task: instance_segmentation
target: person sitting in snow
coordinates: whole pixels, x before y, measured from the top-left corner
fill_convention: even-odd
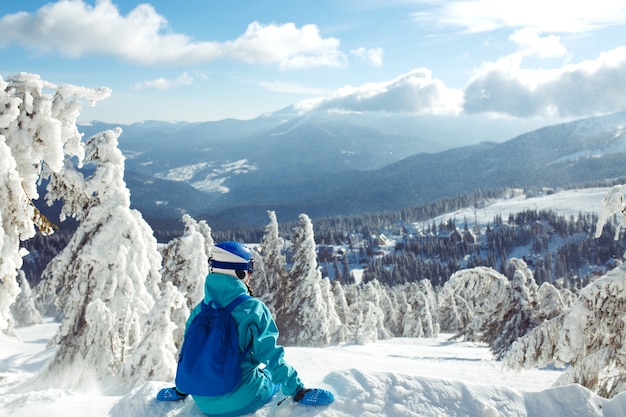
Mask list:
[[[228,392],[218,395],[197,395],[194,389],[181,389],[184,378],[180,357],[175,387],[161,389],[156,398],[161,401],[174,401],[183,400],[189,393],[200,410],[207,415],[218,417],[234,417],[254,412],[264,406],[281,388],[284,395],[293,397],[294,402],[307,405],[329,405],[335,400],[331,392],[319,388],[311,389],[305,388],[294,368],[285,361],[283,347],[277,344],[278,329],[267,306],[260,300],[247,296],[250,292],[249,282],[253,271],[252,253],[248,247],[238,242],[223,242],[215,245],[211,251],[210,264],[210,272],[205,279],[204,300],[193,309],[187,322],[181,355],[185,352],[185,343],[190,337],[190,326],[194,318],[209,306],[228,306],[235,300],[231,313],[235,323],[241,362],[237,364],[241,371],[241,379],[234,382],[235,388]],[[196,377],[198,386],[212,383]],[[195,387],[196,381],[192,380],[191,385]],[[199,356],[199,353],[185,354]]]

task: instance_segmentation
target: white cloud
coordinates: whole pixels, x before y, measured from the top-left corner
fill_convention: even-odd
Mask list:
[[[536,56],[542,58],[558,57],[565,55],[567,51],[560,41],[559,37],[555,35],[543,36],[542,38],[533,28],[524,28],[517,31],[508,38],[519,45],[520,49],[519,53],[525,56]]]
[[[597,114],[606,114],[626,109],[626,47],[622,47],[600,54],[597,59],[573,64],[554,64],[555,60],[550,61],[551,67],[527,68],[524,63],[538,64],[537,59],[564,57],[564,63],[572,58],[558,36],[562,34],[584,34],[595,29],[626,24],[626,2],[615,0],[597,0],[590,2],[563,0],[507,0],[506,4],[499,0],[453,0],[447,1],[417,0],[421,5],[421,10],[413,15],[421,23],[436,23],[446,28],[455,27],[467,32],[487,32],[502,29],[513,29],[508,39],[519,47],[514,53],[483,64],[476,71],[464,91],[464,110],[468,113],[488,113],[522,117],[548,116],[569,117],[581,117]]]
[[[322,38],[317,27],[313,25],[304,25],[300,30],[292,23],[277,25],[262,25],[257,22],[252,22],[248,27],[245,33],[235,40],[225,43],[224,47],[230,57],[249,63],[267,63],[278,62],[281,69],[292,69],[316,67],[320,66],[339,67],[345,66],[346,60],[344,55],[338,50],[339,42],[336,38]]]
[[[575,1],[569,0],[508,0],[504,2],[500,0],[454,0],[436,3],[431,0],[419,0],[427,9],[414,14],[415,19],[422,21],[436,22],[443,25],[459,27],[469,32],[483,32],[496,30],[502,28],[517,28],[530,27],[542,33],[576,33],[591,30],[598,27],[626,23],[626,3],[618,0]]]
[[[429,70],[425,69],[416,69],[392,80],[379,83],[368,83],[357,87],[347,86],[337,90],[325,97],[302,101],[296,105],[297,110],[306,111],[317,109],[328,109],[359,112],[364,111],[400,112],[415,114],[431,114],[454,113],[459,111],[462,100],[462,91],[447,88],[440,80],[433,79]]]
[[[132,86],[131,89],[135,91],[142,91],[147,89],[151,89],[166,90],[180,86],[185,86],[190,85],[194,82],[194,77],[187,72],[183,72],[180,76],[174,79],[159,78],[147,81],[143,81]]]
[[[98,0],[94,7],[81,0],[64,0],[45,5],[32,14],[23,12],[3,16],[0,20],[1,33],[0,48],[15,44],[26,48],[49,54],[55,53],[75,58],[87,55],[102,55],[116,57],[136,64],[147,65],[188,65],[228,57],[250,63],[276,63],[283,69],[304,68],[324,66],[336,67],[345,65],[345,57],[339,50],[339,41],[334,38],[322,38],[316,25],[308,25],[298,28],[292,23],[280,25],[263,25],[257,22],[251,23],[245,33],[231,42],[195,41],[185,35],[172,32],[166,19],[157,13],[150,4],[140,4],[124,17],[110,0]]]
[[[351,54],[366,63],[372,65],[376,67],[381,67],[383,64],[383,49],[381,48],[367,49],[362,47],[357,49],[349,51]]]
[[[626,47],[621,47],[603,53],[596,59],[548,70],[521,69],[521,55],[513,55],[483,66],[475,75],[465,90],[465,100],[464,109],[469,113],[492,112],[520,117],[549,116],[576,117],[616,112],[626,109]]]

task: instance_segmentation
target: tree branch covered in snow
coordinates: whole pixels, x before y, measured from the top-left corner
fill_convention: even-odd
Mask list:
[[[544,366],[550,364],[558,366],[569,365],[562,377],[556,383],[560,385],[578,383],[604,397],[612,397],[626,388],[626,342],[625,337],[626,309],[626,271],[622,265],[585,287],[571,309],[554,319],[543,324],[516,342],[504,362],[512,367]]]
[[[515,340],[527,333],[543,322],[561,314],[568,306],[561,296],[559,291],[549,283],[544,283],[541,288],[537,286],[532,273],[523,260],[511,259],[510,264],[514,271],[513,277],[510,281],[503,275],[491,269],[482,267],[459,271],[444,285],[440,302],[443,316],[447,316],[447,326],[459,329],[456,337],[462,336],[469,340],[487,342],[498,360],[504,356]]]
[[[285,344],[296,344],[314,346],[325,346],[329,344],[334,333],[340,324],[339,319],[334,309],[334,302],[329,304],[332,299],[328,283],[324,284],[317,260],[313,228],[310,218],[304,214],[300,214],[298,225],[295,227],[292,242],[294,250],[293,259],[293,264],[289,272],[289,279],[293,281],[293,295],[285,309],[284,335]]]
[[[124,159],[116,141],[122,130],[118,129],[102,132],[89,139],[85,148],[85,162],[95,164],[93,173],[85,179],[82,175],[58,176],[59,181],[51,183],[50,193],[59,198],[72,209],[68,213],[81,219],[78,229],[64,250],[50,262],[43,274],[44,279],[37,289],[41,300],[53,300],[55,306],[63,311],[63,321],[53,341],[60,345],[44,376],[51,379],[72,374],[72,378],[61,378],[69,384],[81,384],[92,374],[98,378],[129,375],[122,372],[133,354],[143,341],[142,327],[150,310],[162,294],[159,288],[161,259],[152,231],[139,212],[130,208],[130,195],[123,179]],[[73,184],[68,187],[64,186],[63,179]]]
[[[522,368],[551,365],[562,366],[569,365],[556,384],[563,385],[577,383],[583,385],[601,396],[612,397],[626,389],[626,343],[625,336],[626,314],[626,270],[622,264],[582,289],[572,308],[553,319],[545,322],[514,343],[510,351],[505,358],[505,362],[509,367]],[[604,226],[608,219],[617,214],[622,227],[626,225],[624,197],[626,186],[614,186],[604,199],[596,230],[596,238],[600,237]],[[618,226],[615,237],[619,238],[620,230]]]
[[[38,214],[31,201],[39,197],[37,187],[41,180],[60,172],[68,159],[73,158],[80,165],[84,155],[83,144],[75,122],[82,108],[82,100],[87,100],[91,105],[111,94],[109,88],[91,89],[68,85],[57,86],[41,79],[35,74],[20,73],[9,77],[5,80],[0,77],[0,254],[2,261],[0,265],[0,330],[11,332],[13,321],[9,309],[19,292],[15,277],[21,266],[24,253],[20,251],[20,242],[34,236],[36,221],[46,228],[46,222]]]
[[[626,203],[624,200],[624,196],[626,193],[626,185],[617,185],[612,187],[603,200],[599,217],[596,226],[596,230],[595,237],[598,238],[601,236],[604,226],[610,218],[617,214],[619,220],[616,228],[615,239],[618,239],[622,227],[626,227]]]

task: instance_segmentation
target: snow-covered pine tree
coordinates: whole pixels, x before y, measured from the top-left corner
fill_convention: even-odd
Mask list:
[[[197,230],[201,233],[204,238],[205,246],[205,252],[210,255],[211,250],[214,245],[214,241],[212,235],[212,230],[210,226],[203,220],[196,222],[196,226]]]
[[[401,327],[402,331],[398,336],[405,337],[424,337],[425,335],[424,329],[421,321],[416,313],[416,309],[420,309],[424,300],[422,294],[414,294],[410,295],[406,294],[406,300],[399,312],[402,316]],[[419,306],[414,307],[415,303]]]
[[[209,271],[207,246],[205,237],[200,229],[200,222],[195,221],[190,215],[186,214],[181,217],[184,224],[184,230],[181,236],[173,239],[162,249],[163,265],[161,272],[162,278],[162,287],[169,281],[185,295],[187,307],[191,309],[204,298],[204,280]]]
[[[403,337],[436,337],[438,333],[438,328],[437,323],[433,321],[432,310],[430,303],[433,295],[423,290],[428,288],[425,284],[413,283],[406,283],[403,287],[407,302],[409,308],[406,311],[403,322]]]
[[[378,304],[384,315],[384,325],[387,332],[393,337],[402,334],[401,327],[401,320],[399,312],[400,299],[403,303],[405,299],[401,284],[394,287],[388,287],[380,284],[379,280],[374,280],[374,281],[380,290],[380,295]]]
[[[354,285],[356,292],[351,298],[350,304],[350,310],[345,323],[351,337],[347,341],[352,343],[363,344],[374,342],[380,339],[387,339],[393,336],[386,326],[385,318],[385,314],[380,306],[381,299],[386,299],[386,295],[380,284],[376,279],[359,286]]]
[[[283,254],[284,246],[284,242],[279,233],[277,218],[274,211],[267,211],[270,221],[267,225],[259,249],[262,259],[264,278],[261,282],[255,281],[255,289],[258,297],[268,306],[280,328],[283,321],[283,308],[289,303],[284,297],[290,293],[289,285],[290,283],[287,275],[285,254]]]
[[[433,286],[432,282],[428,279],[422,279],[417,282],[418,290],[422,292],[425,296],[428,307],[428,312],[423,313],[428,319],[432,321],[433,328],[432,329],[433,333],[429,337],[437,337],[440,329],[439,320],[438,313],[439,315],[438,304],[438,297],[437,292]]]
[[[30,238],[35,234],[32,220],[34,212],[25,193],[21,187],[20,175],[16,169],[15,161],[11,153],[11,149],[6,145],[4,137],[0,135],[0,259],[3,259],[0,263],[0,330],[8,334],[14,335],[14,329],[15,323],[10,308],[15,301],[20,291],[19,285],[16,279],[18,269],[22,267],[22,254],[20,250],[20,242],[22,237]]]
[[[332,281],[332,292],[334,296],[334,300],[335,310],[341,323],[334,337],[333,343],[343,343],[348,341],[351,337],[351,332],[348,323],[350,315],[350,307],[347,301],[343,285],[337,281]]]
[[[165,381],[173,381],[176,374],[179,348],[172,336],[175,332],[177,326],[171,316],[174,311],[185,311],[189,317],[189,310],[186,306],[186,297],[170,282],[164,282],[163,295],[154,305],[142,326],[142,341],[130,358],[123,366],[124,379],[133,387],[150,380]]]
[[[21,269],[18,273],[18,281],[21,291],[15,302],[11,307],[11,311],[17,327],[28,326],[36,324],[41,324],[43,321],[41,314],[36,306],[30,285],[27,280],[24,272]]]
[[[332,285],[332,284],[327,276],[320,281],[320,287],[322,298],[327,310],[328,324],[328,328],[331,338],[330,343],[339,343],[341,336],[343,323],[342,323],[336,310],[336,305]]]
[[[497,359],[501,359],[514,341],[519,337],[527,333],[541,323],[538,319],[537,297],[538,287],[531,272],[524,261],[515,258],[508,261],[514,269],[514,276],[509,283],[505,301],[494,310],[486,312],[481,325],[482,341],[488,343],[491,350],[495,355]]]
[[[283,326],[281,336],[284,336],[284,344],[291,345],[314,346],[325,346],[330,343],[332,335],[332,323],[338,320],[334,307],[326,306],[326,300],[322,293],[321,283],[322,277],[317,261],[315,241],[312,222],[306,214],[301,214],[292,238],[293,252],[292,266],[289,275],[293,290],[285,306]]]
[[[572,306],[575,299],[574,294],[569,290],[565,288],[559,289],[550,283],[544,282],[539,288],[537,294],[537,322],[541,323],[547,320],[550,320],[560,315]]]
[[[388,339],[394,336],[388,327],[387,318],[389,317],[386,313],[385,308],[393,310],[391,301],[387,292],[387,287],[383,286],[379,280],[373,280],[361,286],[361,298],[374,304],[377,309],[376,311],[380,313],[376,325],[377,339],[382,340]],[[389,315],[393,315],[393,311],[391,311]]]
[[[81,221],[77,230],[65,249],[52,260],[42,275],[44,279],[37,289],[42,299],[53,296],[56,306],[63,309],[63,321],[52,341],[60,345],[43,376],[58,385],[62,381],[71,386],[78,386],[91,375],[103,379],[112,376],[121,376],[122,365],[130,358],[142,339],[141,326],[155,299],[161,297],[159,292],[161,258],[152,231],[139,212],[130,208],[130,194],[123,179],[124,169],[124,158],[117,145],[121,129],[98,134],[89,139],[86,145],[86,162],[93,162],[95,168],[92,175],[85,179],[78,175],[58,175],[49,183],[47,198],[62,200]],[[72,375],[67,379],[62,377]]]
[[[556,318],[545,323],[516,342],[505,359],[507,365],[514,368],[551,365],[560,366],[569,365],[562,376],[556,381],[557,386],[576,383],[584,386],[599,395],[610,398],[626,390],[626,345],[625,334],[626,312],[624,308],[626,296],[626,268],[621,265],[583,288],[572,308]],[[551,323],[562,323],[557,329],[550,328]],[[547,338],[553,331],[558,337]]]
[[[50,230],[50,224],[41,216],[31,203],[31,199],[38,199],[37,185],[51,174],[62,170],[66,157],[75,157],[80,164],[84,154],[81,136],[75,123],[82,107],[81,100],[88,100],[92,104],[109,96],[110,90],[106,88],[96,90],[68,85],[57,86],[41,79],[37,74],[18,73],[5,79],[0,78],[0,259],[0,330],[12,335],[13,329],[13,320],[10,309],[20,290],[15,278],[21,266],[23,254],[20,250],[20,242],[31,238],[35,233],[35,223],[43,232]]]
[[[562,314],[552,319],[546,321],[515,341],[503,357],[503,363],[508,367],[514,369],[527,369],[536,366],[541,367],[545,367],[549,365],[554,365],[560,368],[565,365],[557,359],[556,354],[557,346],[559,343],[560,333],[563,327],[563,322],[566,314]]]
[[[385,320],[386,326],[394,337],[398,337],[403,334],[404,324],[404,320],[406,313],[409,308],[407,300],[407,295],[405,292],[405,284],[390,287],[388,290],[388,296],[390,305],[386,306],[383,301],[380,306],[385,314]]]
[[[379,307],[370,301],[362,300],[352,306],[351,316],[350,321],[353,328],[353,339],[348,341],[350,342],[361,345],[375,342],[378,338],[378,324],[382,321],[383,315]]]
[[[539,297],[539,289],[531,272],[523,260],[513,258],[509,262],[509,267],[515,270],[511,282],[496,271],[483,267],[460,271],[455,276],[455,281],[447,289],[445,285],[442,299],[456,299],[456,310],[473,311],[472,315],[466,315],[463,320],[469,319],[464,326],[458,331],[457,336],[464,336],[469,340],[486,342],[497,359],[501,359],[510,348],[513,342],[539,325],[545,320],[551,319],[562,312],[553,303],[547,303],[548,310],[541,310],[540,306],[546,304],[546,300]],[[553,286],[554,291],[549,291],[550,284],[544,283],[543,293],[547,295],[559,293]],[[450,294],[450,288],[457,288],[457,294]],[[477,286],[478,281],[482,284]],[[492,288],[488,287],[491,282]]]
[[[595,237],[599,238],[602,234],[605,225],[613,216],[617,215],[617,219],[619,220],[619,224],[616,226],[614,239],[617,240],[623,228],[626,228],[626,202],[624,197],[626,194],[626,184],[613,186],[604,198],[602,204],[602,208],[597,219]]]
[[[186,213],[182,218],[185,227],[182,235],[171,240],[161,251],[163,260],[161,272],[163,289],[170,283],[176,287],[184,296],[185,302],[183,306],[172,311],[170,316],[176,326],[172,336],[177,348],[181,346],[188,317],[191,309],[204,298],[204,284],[205,278],[209,271],[208,259],[211,246],[207,245],[207,237],[212,233],[204,221],[198,222]],[[211,245],[214,241],[210,238]]]
[[[600,395],[610,398],[626,390],[626,342],[625,338],[626,314],[626,267],[622,264],[582,289],[577,299],[571,308],[555,318],[546,322],[515,342],[505,358],[505,362],[509,367],[522,368],[552,364],[558,366],[569,365],[556,384],[564,384],[579,383]],[[626,227],[625,202],[626,185],[614,186],[604,199],[596,230],[596,237],[600,237],[606,221],[615,215],[621,216],[620,226],[614,237],[618,238],[622,227]]]
[[[490,268],[484,267],[476,267],[455,272],[444,285],[441,294],[439,312],[445,331],[452,331],[456,332],[455,338],[463,336],[466,340],[475,341],[481,340],[481,330],[483,322],[491,312],[497,311],[507,304],[508,296],[508,281],[505,276]]]

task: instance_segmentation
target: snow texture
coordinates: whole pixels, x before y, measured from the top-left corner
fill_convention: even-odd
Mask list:
[[[470,342],[449,342],[450,334],[442,334],[437,338],[398,338],[365,345],[345,345],[322,348],[286,347],[286,359],[295,366],[307,384],[328,388],[336,394],[336,402],[328,407],[315,408],[298,405],[289,400],[277,406],[282,397],[279,393],[271,402],[251,416],[255,417],[306,416],[345,417],[349,416],[446,417],[462,416],[483,417],[544,417],[565,416],[588,417],[621,417],[626,415],[626,392],[608,401],[577,384],[558,387],[550,387],[563,372],[553,368],[522,371],[508,371],[494,361],[486,345]],[[162,403],[154,400],[158,390],[172,384],[171,380],[153,380],[118,395],[107,395],[93,385],[74,390],[55,388],[36,389],[32,385],[33,377],[53,355],[55,348],[46,346],[59,325],[46,318],[45,323],[16,329],[20,339],[0,334],[0,409],[4,417],[45,417],[88,415],[92,417],[204,417],[190,398],[178,403]]]
[[[111,95],[109,88],[93,89],[68,85],[57,86],[42,79],[36,74],[19,73],[11,76],[5,80],[0,77],[0,260],[0,331],[12,333],[14,324],[10,309],[20,290],[16,280],[17,270],[21,269],[23,253],[20,249],[20,242],[35,235],[35,220],[40,219],[31,201],[39,197],[37,189],[40,180],[61,171],[69,158],[74,158],[78,165],[82,164],[84,148],[76,123],[77,118],[82,107],[81,99],[92,104]],[[41,221],[36,224],[41,227]]]

